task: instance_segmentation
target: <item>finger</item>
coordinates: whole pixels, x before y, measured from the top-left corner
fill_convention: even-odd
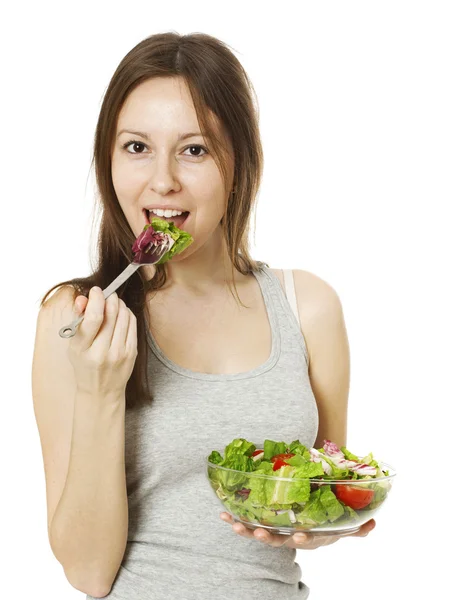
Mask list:
[[[272,534],[271,532],[260,527],[253,529],[248,528],[241,523],[235,523],[232,527],[234,532],[241,536],[250,539],[254,539],[266,544],[270,545],[274,547],[279,547],[283,545],[287,540],[289,536],[285,536],[278,534]]]
[[[220,515],[221,519],[229,523],[233,522],[233,520],[230,514],[226,512],[222,512]]]
[[[105,300],[101,289],[99,288],[92,287],[89,292],[88,302],[84,314],[84,318],[79,326],[79,335],[75,338],[80,344],[82,350],[86,350],[91,346],[101,327],[103,322],[104,314]]]
[[[74,310],[77,316],[83,313],[88,303],[88,298],[84,296],[81,295],[76,298],[75,303]]]
[[[128,333],[129,323],[129,312],[123,300],[119,298],[118,303],[118,311],[114,328],[110,349],[117,355],[123,355],[125,351],[126,338]]]
[[[111,345],[119,310],[119,299],[117,293],[113,292],[105,301],[104,306],[104,316],[102,324],[95,339],[92,344],[93,349],[106,356],[106,355]],[[102,299],[104,299],[103,293],[99,292]],[[90,311],[90,304],[87,310]]]
[[[365,537],[375,528],[376,524],[375,520],[371,519],[360,527],[359,531],[355,532],[356,533],[351,534],[351,536],[356,537]]]
[[[315,540],[315,536],[311,534],[302,532],[298,532],[291,536],[290,540],[287,541],[287,545],[291,545],[292,547],[296,546],[304,548],[308,548],[313,544]]]
[[[137,354],[138,339],[137,336],[137,319],[135,315],[129,310],[129,326],[125,342],[126,352],[130,355]]]
[[[279,547],[284,545],[290,537],[289,535],[274,534],[267,530],[261,527],[256,527],[255,529],[251,529],[239,522],[236,522],[229,513],[223,512],[220,516],[222,519],[232,525],[233,531],[239,535],[250,539],[254,539],[270,545],[274,547]]]
[[[271,532],[260,527],[258,527],[253,530],[253,537],[258,540],[271,546],[276,547],[280,547],[284,545],[290,537],[290,535],[275,534]]]

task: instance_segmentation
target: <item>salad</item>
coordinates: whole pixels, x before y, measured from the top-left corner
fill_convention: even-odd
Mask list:
[[[149,225],[145,225],[143,232],[137,237],[131,249],[135,253],[134,262],[161,264],[169,260],[176,254],[180,253],[190,245],[194,240],[190,234],[178,228],[174,225],[173,221],[169,222],[158,217],[152,217]],[[155,262],[155,257],[154,248],[161,246],[164,243],[170,243],[170,248],[162,257],[159,261]]]
[[[296,440],[289,444],[266,439],[261,449],[243,438],[237,438],[225,447],[224,457],[215,449],[208,457],[208,476],[212,487],[226,508],[234,515],[251,522],[277,526],[306,529],[330,525],[338,526],[359,521],[360,514],[377,509],[384,501],[391,486],[388,471],[381,468],[371,453],[362,458],[328,440],[324,440],[324,445],[321,449],[308,448]],[[353,485],[334,482],[346,480],[353,481]]]

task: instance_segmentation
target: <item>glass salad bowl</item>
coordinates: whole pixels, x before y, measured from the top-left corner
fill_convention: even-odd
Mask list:
[[[286,447],[285,443],[265,440],[263,444],[254,444],[239,437],[225,448],[225,459],[222,452],[213,451],[207,461],[207,476],[211,486],[224,508],[234,519],[250,529],[261,527],[273,533],[289,535],[302,531],[318,535],[349,535],[359,530],[361,526],[375,516],[388,497],[396,472],[390,464],[374,461],[371,453],[362,459],[326,440],[323,448],[319,450],[306,448],[297,441]],[[306,472],[311,473],[319,472],[319,476],[303,477]],[[336,478],[342,474],[346,478]]]

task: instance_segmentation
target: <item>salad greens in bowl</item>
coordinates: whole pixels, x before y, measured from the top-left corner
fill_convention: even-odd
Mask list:
[[[207,460],[207,475],[210,484],[225,509],[237,521],[252,529],[262,527],[274,533],[291,535],[299,531],[323,535],[349,535],[359,530],[361,526],[375,515],[386,500],[396,473],[392,466],[375,461],[371,453],[363,457],[356,456],[343,447],[339,449],[336,444],[326,439],[322,449],[308,448],[296,440],[289,444],[266,439],[263,444],[257,445],[242,438],[237,438],[225,447],[224,456],[217,450],[212,451]]]

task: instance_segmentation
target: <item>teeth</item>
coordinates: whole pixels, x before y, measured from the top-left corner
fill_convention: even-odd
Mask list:
[[[151,212],[156,215],[161,217],[163,216],[168,217],[181,215],[183,211],[172,210],[152,209],[148,211]]]

